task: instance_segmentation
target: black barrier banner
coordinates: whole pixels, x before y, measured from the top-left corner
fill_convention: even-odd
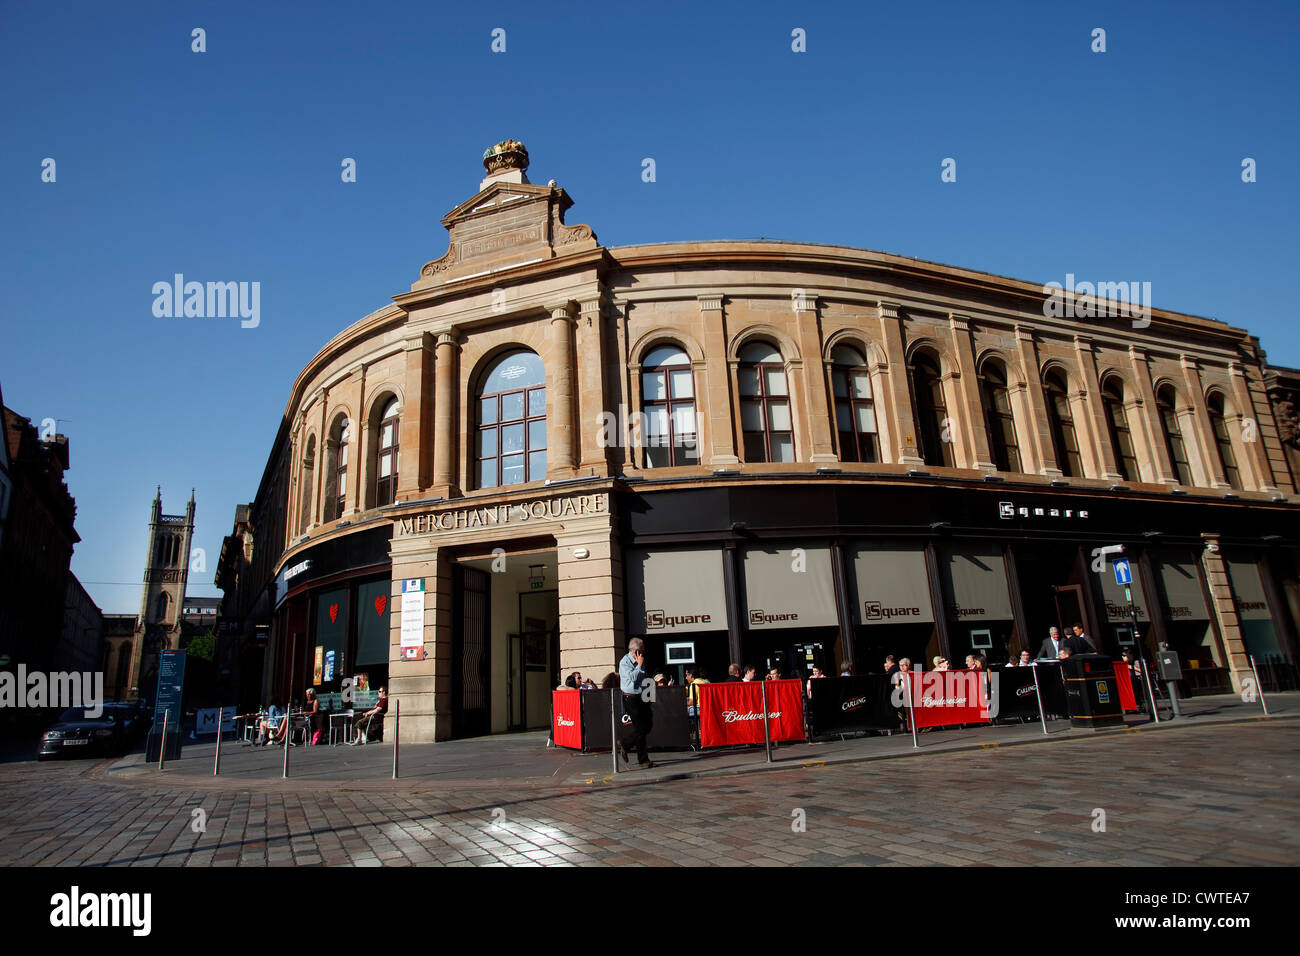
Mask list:
[[[1065,690],[1062,675],[1062,669],[1059,662],[1039,662],[1036,666],[1044,714],[1050,719],[1054,716],[1063,717],[1068,715]]]
[[[998,709],[995,718],[1006,718],[1039,717],[1038,699],[1035,692],[1034,667],[1004,667],[996,672],[998,683]],[[1059,682],[1058,667],[1039,669],[1039,680],[1048,679],[1054,682]],[[1045,689],[1043,695],[1046,701],[1047,695]]]
[[[647,748],[654,750],[685,750],[690,748],[690,723],[686,707],[686,687],[655,687],[654,699],[651,703],[652,728],[647,740]],[[608,751],[610,747],[610,691],[587,691],[581,695],[582,723],[582,752]]]
[[[823,736],[879,730],[896,730],[901,724],[897,708],[893,707],[890,699],[893,688],[890,678],[883,675],[860,675],[848,677],[828,677],[809,680],[812,695],[807,705],[813,736]]]

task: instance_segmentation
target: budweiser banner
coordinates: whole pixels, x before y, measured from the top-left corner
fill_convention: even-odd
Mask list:
[[[700,689],[700,739],[702,747],[728,746],[764,743],[762,688],[759,682],[728,682],[703,684]],[[761,682],[766,688],[768,727],[771,741],[805,740],[803,722],[803,680],[781,680]]]
[[[1129,665],[1121,661],[1114,661],[1115,680],[1118,697],[1121,704],[1121,709],[1125,712],[1136,712],[1138,708],[1136,698],[1134,683],[1137,679],[1133,675]]]
[[[814,737],[877,730],[894,730],[900,726],[899,709],[892,706],[890,699],[893,684],[883,675],[861,675],[850,677],[830,677],[811,680],[811,696],[807,703],[810,720],[810,731]]]
[[[582,730],[580,716],[580,701],[581,691],[574,689],[552,691],[552,738],[555,746],[576,749],[582,749]]]
[[[901,680],[894,691],[894,698],[901,705],[906,701],[907,713],[913,715],[916,728],[967,724],[989,723],[996,714],[996,707],[990,708],[989,679],[992,675],[986,671],[964,670],[919,672],[900,676],[911,680]]]

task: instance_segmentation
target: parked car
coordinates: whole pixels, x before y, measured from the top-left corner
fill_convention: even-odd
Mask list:
[[[123,725],[125,739],[128,746],[137,742],[145,736],[152,723],[152,717],[148,710],[142,706],[142,702],[114,700],[108,701],[104,704],[105,715],[111,712],[120,715]]]
[[[105,705],[102,714],[97,717],[88,716],[85,708],[78,707],[70,708],[61,714],[57,723],[50,727],[43,736],[37,752],[38,761],[64,754],[88,754],[101,755],[122,753],[128,745],[124,710]]]

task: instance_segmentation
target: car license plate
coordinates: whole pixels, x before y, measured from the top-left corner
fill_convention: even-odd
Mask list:
[[[65,747],[68,746],[87,745],[90,741],[87,739],[66,739],[62,742]]]

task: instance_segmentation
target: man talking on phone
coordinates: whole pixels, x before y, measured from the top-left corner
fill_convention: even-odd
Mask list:
[[[640,768],[654,767],[648,756],[646,741],[652,727],[651,703],[642,697],[643,683],[646,677],[645,668],[644,641],[640,638],[635,637],[628,641],[628,651],[619,664],[620,685],[625,714],[630,718],[630,726],[625,725],[618,746],[619,752],[624,762],[629,762],[628,749],[635,749]]]

